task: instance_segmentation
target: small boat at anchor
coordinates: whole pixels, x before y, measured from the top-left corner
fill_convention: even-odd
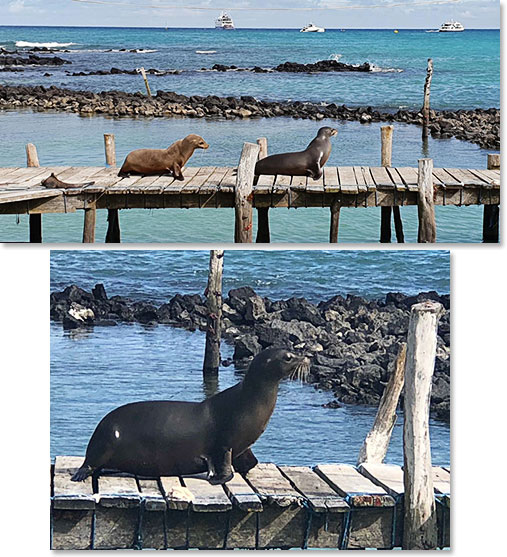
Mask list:
[[[215,21],[215,28],[218,29],[231,30],[235,29],[234,24],[232,19],[227,12],[223,11],[222,11],[220,15]]]
[[[461,32],[465,30],[465,29],[462,24],[456,21],[452,20],[449,21],[442,24],[439,30],[439,32]]]
[[[305,25],[301,30],[300,28],[300,32],[318,32],[320,33],[325,32],[325,29],[317,26],[312,23],[307,24],[309,25]]]

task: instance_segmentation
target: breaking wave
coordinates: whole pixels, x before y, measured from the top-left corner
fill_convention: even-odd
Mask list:
[[[77,44],[79,43],[68,42],[70,43],[47,42],[44,43],[42,42],[15,41],[15,45],[18,47],[38,47],[55,48],[66,47]]]

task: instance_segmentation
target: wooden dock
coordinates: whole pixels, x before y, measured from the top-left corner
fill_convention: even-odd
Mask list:
[[[41,215],[45,213],[69,213],[84,209],[85,213],[101,209],[117,210],[134,209],[209,208],[238,207],[236,167],[187,167],[184,172],[185,180],[180,182],[168,175],[119,177],[115,167],[61,167],[0,168],[0,214],[20,214]],[[258,231],[257,241],[269,241],[268,208],[328,207],[331,211],[336,240],[338,233],[336,215],[340,207],[400,207],[418,204],[421,185],[417,167],[393,167],[345,166],[341,167],[326,167],[320,180],[294,176],[260,176],[245,195],[250,206],[264,212],[264,219],[259,218],[259,227],[268,227],[267,232]],[[481,169],[433,168],[432,172],[433,200],[435,205],[467,206],[471,205],[498,206],[500,202],[500,170]],[[40,185],[52,172],[62,181],[73,183],[96,182],[90,186],[74,189],[46,189]],[[90,221],[85,215],[85,227],[92,228],[83,237],[94,242],[94,218]],[[242,229],[252,232],[251,218]],[[252,241],[239,238],[235,241]]]
[[[340,464],[317,465],[313,468],[298,466],[277,466],[271,463],[260,463],[245,475],[235,474],[233,480],[222,486],[213,486],[202,476],[144,479],[123,475],[104,475],[78,483],[70,482],[70,476],[82,463],[83,457],[57,456],[51,470],[51,549],[231,549],[235,548],[252,549],[324,548],[355,549],[371,548],[388,549],[401,546],[403,534],[403,470],[398,466],[379,464],[363,464],[358,467]],[[437,515],[439,547],[450,547],[450,469],[433,466],[433,479]]]

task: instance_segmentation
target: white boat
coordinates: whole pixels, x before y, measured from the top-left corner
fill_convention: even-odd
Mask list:
[[[234,26],[232,18],[224,11],[222,11],[220,15],[215,21],[215,28],[220,29],[234,29]]]
[[[453,20],[448,21],[442,24],[439,30],[439,32],[461,32],[465,30],[462,24]]]
[[[309,24],[303,27],[300,31],[301,32],[317,32],[322,33],[320,32],[325,32],[325,29],[317,26],[312,23],[309,23]]]

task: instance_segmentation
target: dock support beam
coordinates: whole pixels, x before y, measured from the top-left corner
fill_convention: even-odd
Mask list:
[[[499,243],[499,204],[494,204],[492,205],[484,205],[483,222],[483,243]],[[488,154],[488,159],[487,168],[491,170],[500,170],[500,154]]]
[[[444,309],[440,303],[429,301],[412,305],[408,331],[405,376],[403,444],[404,448],[404,513],[403,549],[414,550],[437,549],[437,519],[431,462],[431,451],[429,433],[429,419],[430,397],[435,362],[438,321]]]
[[[108,243],[120,243],[121,239],[119,219],[119,209],[108,209],[108,215],[107,219],[108,225],[105,242]],[[114,134],[105,133],[104,136],[105,152],[106,164],[112,167],[116,167],[115,137]]]
[[[432,243],[436,242],[436,226],[434,204],[434,193],[432,172],[433,170],[433,160],[428,158],[424,158],[418,160],[418,218],[419,222],[418,227],[418,243]]]
[[[330,210],[331,210],[330,234],[329,243],[338,243],[339,222],[341,205],[336,201],[334,201],[331,206]]]
[[[393,215],[397,242],[402,244],[404,241],[403,226],[399,207],[396,206],[392,207],[388,206],[386,207],[381,207],[381,222],[380,243],[391,243],[391,214]],[[392,125],[381,126],[381,167],[392,167],[392,151],[393,131],[394,129]]]
[[[42,214],[29,214],[29,243],[42,243]],[[26,145],[27,167],[40,167],[36,146],[30,143]]]
[[[208,312],[207,321],[205,353],[203,368],[203,376],[218,374],[220,360],[221,323],[222,311],[222,287],[223,265],[224,250],[211,250],[210,253],[208,283],[206,291]]]
[[[368,434],[360,450],[357,465],[368,462],[369,463],[382,464],[386,456],[393,429],[396,422],[396,410],[404,381],[406,357],[406,344],[402,343],[399,348],[394,369],[390,377],[382,395],[376,417],[372,429]]]
[[[269,215],[269,207],[257,207],[257,230],[256,243],[270,243]],[[257,138],[257,143],[259,146],[259,151],[258,160],[259,160],[268,156],[268,147],[267,138]]]
[[[258,157],[259,149],[259,145],[251,143],[245,142],[242,151],[238,166],[235,190],[235,243],[251,243],[253,235],[253,187],[255,167]]]
[[[96,212],[96,208],[93,207],[84,209],[84,216],[83,239],[83,243],[94,243],[95,241]]]

